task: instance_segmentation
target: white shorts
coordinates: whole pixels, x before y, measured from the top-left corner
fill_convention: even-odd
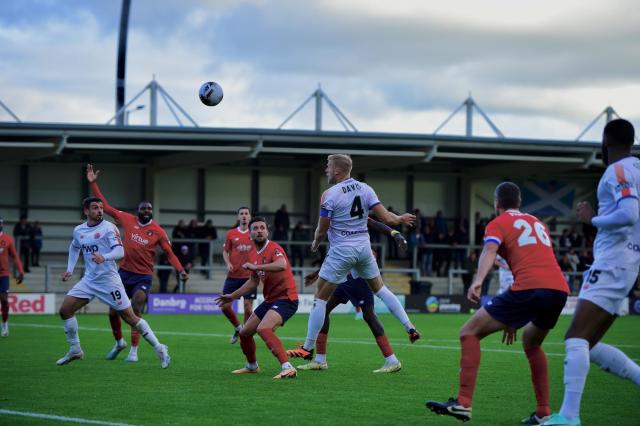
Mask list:
[[[352,269],[360,277],[366,280],[374,278],[380,275],[377,263],[373,255],[369,244],[363,244],[362,246],[356,247],[343,246],[341,247],[330,247],[329,251],[320,269],[319,276],[323,279],[334,284],[339,284],[345,282],[347,276]]]
[[[620,267],[615,267],[604,263],[598,264],[596,263],[588,270],[583,275],[583,281],[579,295],[579,299],[588,300],[613,315],[618,314],[622,303],[634,285],[638,275],[638,271]]]
[[[101,301],[112,308],[119,311],[129,308],[131,304],[120,278],[107,281],[103,281],[96,283],[83,278],[68,291],[67,295],[79,298],[88,299],[92,300],[95,296]]]

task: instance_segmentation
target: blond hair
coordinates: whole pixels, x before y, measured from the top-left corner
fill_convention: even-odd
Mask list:
[[[345,154],[333,154],[328,156],[328,161],[333,163],[334,167],[342,171],[348,175],[351,173],[352,168],[353,164],[352,160],[350,156]]]

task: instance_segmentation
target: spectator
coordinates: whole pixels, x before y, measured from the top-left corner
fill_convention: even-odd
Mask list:
[[[478,261],[478,256],[476,250],[471,250],[470,254],[465,260],[463,267],[467,272],[462,275],[463,287],[463,295],[466,297],[467,292],[471,285],[473,278],[477,271]]]
[[[31,229],[31,239],[30,243],[31,247],[31,265],[35,267],[39,267],[40,252],[41,252],[43,244],[43,232],[39,221],[35,221]]]
[[[579,272],[583,272],[587,270],[592,263],[593,262],[593,258],[592,254],[589,250],[585,249],[583,249],[579,256],[580,262],[578,266],[578,270]]]
[[[174,228],[172,232],[172,240],[185,239],[187,234],[187,228],[185,224],[184,220],[181,219]],[[173,241],[172,245],[173,251],[177,256],[180,251],[180,248],[183,243],[179,241]]]
[[[185,244],[180,247],[180,251],[176,255],[180,263],[183,267],[185,272],[189,273],[193,265],[193,256],[190,250],[188,245]],[[177,284],[173,290],[173,293],[175,293],[179,290],[181,281],[180,274],[176,271]],[[183,292],[186,292],[186,281],[183,281]]]
[[[416,252],[415,258],[419,266],[421,263],[421,259],[425,244],[424,237],[422,233],[420,228],[416,227],[412,229],[412,232],[408,236],[407,240],[408,246],[408,250],[413,260],[413,253]],[[422,274],[422,267],[421,272]]]
[[[157,275],[159,282],[159,293],[167,293],[168,289],[168,284],[169,278],[171,274],[171,269],[157,269]],[[159,257],[158,264],[161,266],[170,266],[167,255],[162,251]]]
[[[559,265],[571,292],[573,292],[573,283],[570,277],[569,273],[572,272],[572,268],[568,253],[565,253],[561,258]]]
[[[420,210],[421,209],[415,208],[413,212],[413,213],[416,217],[416,222],[415,220],[414,226],[415,228],[422,229],[423,217]]]
[[[31,243],[31,226],[28,222],[26,215],[21,215],[20,220],[14,227],[13,234],[24,268],[24,272],[26,273],[30,272],[29,265],[30,265]]]
[[[390,259],[397,259],[398,257],[398,252],[396,244],[394,238],[390,235],[386,235],[388,255],[389,260]],[[398,213],[394,211],[392,206],[389,206],[388,211],[392,213],[396,214]],[[396,227],[391,226],[392,228],[396,230],[401,231],[401,227],[400,226],[396,226]]]
[[[443,276],[444,272],[446,268],[446,260],[447,252],[449,252],[448,248],[439,247],[434,250],[433,263],[433,268],[437,276]],[[436,234],[436,238],[434,243],[440,245],[447,245],[447,235],[442,233],[438,233],[435,230]]]
[[[279,241],[279,242],[288,240],[288,234],[286,230],[281,223],[276,228],[274,232],[272,237],[274,241]],[[288,251],[286,248],[284,249]]]
[[[213,241],[217,240],[217,231],[211,219],[208,219],[203,226],[199,228],[198,238],[207,240],[208,241]],[[200,243],[198,249],[201,259],[201,266],[208,266],[211,252],[211,247],[210,243],[206,242],[207,243]]]
[[[465,222],[461,220],[455,234],[455,241],[457,245],[465,245],[469,244],[469,234],[465,225]],[[454,253],[454,263],[456,268],[461,268],[465,260],[467,250],[464,248],[457,248]]]
[[[562,233],[559,239],[559,246],[561,250],[561,253],[566,251],[572,247],[571,240],[569,237],[569,230],[565,228],[562,232]]]
[[[282,204],[280,210],[276,211],[274,221],[274,226],[275,232],[280,232],[282,236],[284,232],[285,238],[277,238],[274,234],[273,239],[276,240],[285,241],[289,239],[288,236],[288,232],[290,228],[290,222],[289,215],[287,211],[286,204]]]
[[[581,235],[580,235],[577,230],[575,225],[571,229],[569,236],[570,241],[573,248],[581,248],[583,243],[583,239]]]
[[[291,265],[295,267],[297,266],[300,267],[304,266],[304,246],[297,244],[291,246]],[[304,229],[302,221],[298,221],[292,232],[292,241],[299,241],[301,242],[310,240],[305,229]]]
[[[439,234],[448,235],[448,227],[446,219],[443,216],[442,210],[438,210],[436,214],[435,220],[434,223],[434,227],[436,234]]]
[[[580,261],[579,257],[574,248],[571,248],[567,254],[568,259],[570,266],[570,272],[572,273],[569,277],[568,283],[571,280],[570,288],[574,288],[575,281],[578,277],[577,274]]]
[[[198,239],[200,234],[198,222],[196,219],[192,219],[189,223],[189,225],[186,230],[186,238],[191,239]],[[195,258],[196,254],[196,245],[194,242],[185,243],[189,249],[190,254]]]
[[[421,273],[427,276],[431,276],[433,269],[433,249],[429,247],[424,247],[421,258]],[[423,239],[425,246],[432,244],[434,244],[435,240],[432,228],[428,221],[423,221],[422,231]]]

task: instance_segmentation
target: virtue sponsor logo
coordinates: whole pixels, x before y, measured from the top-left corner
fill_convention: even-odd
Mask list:
[[[159,308],[166,307],[170,308],[172,307],[176,307],[180,309],[185,309],[187,304],[187,300],[183,299],[179,299],[172,297],[167,299],[153,298],[153,306]]]
[[[143,245],[147,245],[149,244],[149,240],[144,238],[137,234],[136,233],[132,233],[131,236],[131,240],[135,242]]]

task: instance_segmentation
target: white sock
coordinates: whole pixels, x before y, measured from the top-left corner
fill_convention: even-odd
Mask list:
[[[75,316],[74,316],[64,321],[64,330],[66,337],[68,343],[69,343],[71,352],[80,352],[81,350],[79,337],[78,332],[78,325],[77,320]]]
[[[309,316],[308,325],[308,333],[303,347],[308,350],[313,350],[319,333],[325,321],[326,307],[327,302],[320,299],[316,299]]]
[[[157,350],[161,347],[160,343],[153,332],[148,324],[144,319],[140,318],[139,322],[135,326],[138,331],[143,338]]]
[[[239,332],[241,331],[242,327],[242,325],[239,325],[235,327],[235,330]]]
[[[129,353],[132,354],[137,354],[138,346],[131,346],[130,349]]]
[[[395,355],[396,354],[391,354],[391,355],[385,358],[385,364],[387,365],[394,364],[398,364],[399,362],[399,361]]]
[[[589,341],[578,338],[570,338],[565,341],[566,351],[564,374],[564,380],[565,390],[563,403],[559,413],[568,419],[579,418],[581,399],[589,369],[590,365],[589,358]]]
[[[315,357],[315,361],[321,364],[327,363],[326,362],[326,354],[316,354]]]
[[[281,368],[284,370],[285,369],[289,369],[293,368],[292,364],[288,363],[290,362],[286,362],[281,364]]]
[[[628,356],[618,349],[610,345],[603,343],[598,343],[590,350],[590,360],[604,370],[616,375],[624,379],[628,379],[640,387],[640,366],[633,362]]]
[[[120,346],[124,346],[126,344],[126,340],[125,342],[124,338],[120,338],[117,342],[117,345]]]
[[[251,363],[247,362],[245,366],[247,369],[254,370],[258,369],[258,365],[257,362],[253,363]]]
[[[404,309],[399,301],[395,295],[384,285],[376,294],[384,303],[390,311],[402,324],[407,332],[413,328],[415,328],[409,319]]]

